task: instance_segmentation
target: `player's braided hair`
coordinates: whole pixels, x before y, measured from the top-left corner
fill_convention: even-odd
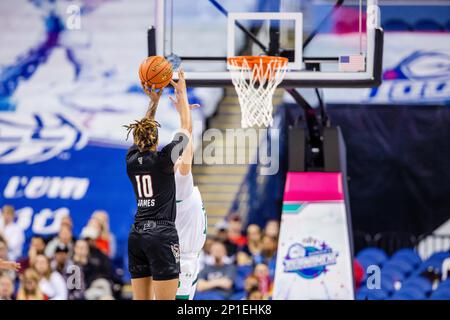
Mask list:
[[[146,117],[140,120],[135,120],[135,122],[129,125],[124,126],[127,130],[127,140],[130,133],[133,132],[133,136],[134,142],[137,146],[141,152],[150,151],[155,151],[158,141],[158,128],[160,125],[156,120],[152,119]]]

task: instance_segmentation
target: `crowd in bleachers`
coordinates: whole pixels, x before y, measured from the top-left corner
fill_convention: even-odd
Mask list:
[[[35,235],[31,239],[27,248],[25,248],[25,236],[23,230],[15,221],[15,212],[12,206],[4,205],[0,218],[0,261],[14,261],[18,263],[17,272],[0,270],[0,300],[79,300],[118,299],[122,298],[122,277],[114,266],[113,258],[116,254],[116,240],[109,228],[108,214],[102,210],[94,211],[76,240],[73,232],[73,224],[70,216],[66,216],[61,220],[58,235],[48,239]],[[195,299],[263,300],[271,298],[274,278],[279,230],[279,221],[269,220],[263,229],[253,223],[244,228],[243,220],[237,215],[231,215],[228,219],[218,224],[213,235],[209,235],[200,256],[200,271]],[[420,299],[450,299],[450,251],[436,252],[424,260],[414,249],[406,248],[397,251],[389,257],[381,248],[369,247],[360,251],[355,258],[354,269],[357,292],[356,298],[361,300],[370,299],[380,300],[389,299],[409,300]],[[26,249],[26,255],[21,254]]]
[[[25,237],[24,232],[15,220],[15,211],[13,206],[4,205],[0,219],[0,261],[15,261],[19,263],[18,270],[0,271],[0,300],[10,299],[25,300],[45,300],[114,299],[116,286],[121,281],[115,274],[112,263],[116,245],[114,235],[110,232],[108,214],[104,211],[98,210],[93,213],[77,240],[73,234],[73,224],[70,216],[66,216],[61,220],[58,234],[50,239],[46,239],[36,235],[32,237],[26,254],[22,256],[25,243]]]
[[[69,215],[60,220],[59,232],[55,236],[48,239],[37,235],[32,236],[26,249],[24,232],[16,221],[14,206],[4,205],[0,219],[0,261],[16,261],[20,266],[17,272],[0,270],[0,299],[35,300],[88,300],[121,298],[122,278],[115,269],[112,258],[116,255],[116,241],[114,235],[110,232],[108,214],[104,211],[98,210],[93,213],[77,239],[73,233],[73,222]],[[271,294],[274,276],[279,225],[278,221],[269,221],[263,229],[256,225],[249,225],[244,231],[241,217],[233,215],[225,221],[219,224],[214,235],[208,236],[203,250],[200,255],[201,271],[199,275],[196,299],[269,299]]]
[[[236,215],[231,215],[227,220],[216,226],[216,230],[214,236],[208,236],[200,259],[201,265],[195,299],[228,299],[237,300],[244,299],[253,300],[269,299],[272,292],[276,261],[276,256],[279,228],[279,222],[275,220],[268,221],[263,230],[256,224],[249,225],[244,231],[242,219]]]
[[[357,255],[356,259],[363,269],[370,271],[363,274],[361,281],[358,285],[359,289],[356,298],[360,300],[384,300],[388,299],[395,300],[420,300],[425,299],[450,300],[450,278],[448,278],[450,270],[450,251],[436,252],[429,257],[423,260],[415,250],[407,248],[401,249],[397,251],[390,257],[382,249],[374,247],[362,249]],[[373,268],[374,265],[379,269]]]

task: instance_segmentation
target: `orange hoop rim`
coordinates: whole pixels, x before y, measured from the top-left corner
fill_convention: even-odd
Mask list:
[[[289,62],[288,58],[276,56],[234,56],[227,58],[227,65],[234,67],[244,67],[244,60],[249,67],[253,69],[253,66],[263,64],[261,65],[265,68],[272,63],[275,62],[273,65],[275,69],[280,69],[287,66],[288,62]]]

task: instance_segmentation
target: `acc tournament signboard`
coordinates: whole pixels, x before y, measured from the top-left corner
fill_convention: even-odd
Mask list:
[[[284,199],[273,296],[275,300],[314,299],[354,299],[354,292],[352,261],[346,212],[342,182],[342,174],[333,172],[289,172],[287,176]]]

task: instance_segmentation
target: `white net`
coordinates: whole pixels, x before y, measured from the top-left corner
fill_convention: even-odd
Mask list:
[[[278,57],[259,56],[249,57],[232,57],[228,59],[228,68],[231,74],[232,81],[238,96],[242,114],[241,121],[241,126],[244,128],[255,126],[271,126],[273,121],[272,115],[273,111],[272,99],[276,89],[283,79],[287,69],[287,59]]]

